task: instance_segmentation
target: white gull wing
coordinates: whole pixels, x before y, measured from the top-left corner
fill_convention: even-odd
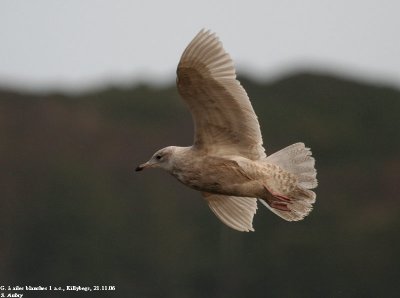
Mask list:
[[[237,79],[233,62],[229,55],[225,52],[219,39],[208,31],[201,30],[186,48],[182,56],[177,69],[177,85],[179,92],[188,106],[193,118],[195,128],[194,147],[198,150],[217,155],[240,155],[253,160],[258,160],[266,156],[258,121],[246,92]]]
[[[232,228],[236,230],[246,232],[251,231],[255,231],[252,224],[254,215],[257,209],[257,198],[239,197],[229,196],[207,193],[203,192],[204,199],[206,200],[210,208],[213,212],[223,223]]]

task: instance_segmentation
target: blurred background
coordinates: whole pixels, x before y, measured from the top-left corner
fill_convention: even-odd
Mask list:
[[[62,286],[71,285],[116,285],[116,292],[101,292],[102,297],[397,297],[399,292],[400,260],[400,202],[400,42],[398,36],[400,25],[398,1],[239,1],[62,1],[1,1],[0,9],[0,285]],[[239,233],[224,226],[210,211],[198,192],[187,188],[165,173],[158,170],[134,173],[134,168],[147,159],[158,149],[168,145],[189,146],[193,137],[191,117],[178,95],[174,83],[176,66],[185,47],[202,27],[215,30],[236,63],[240,80],[247,91],[260,121],[267,154],[300,140],[311,147],[317,162],[319,184],[315,209],[303,222],[286,223],[261,205],[254,220],[255,233]],[[56,293],[46,292],[41,296],[57,297]],[[77,292],[62,297],[81,296]],[[97,296],[84,292],[81,297]]]

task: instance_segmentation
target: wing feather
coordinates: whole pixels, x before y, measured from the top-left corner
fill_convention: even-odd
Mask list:
[[[182,97],[187,104],[192,115],[195,127],[194,147],[199,150],[203,150],[209,153],[228,155],[240,155],[255,160],[266,157],[262,143],[262,138],[258,121],[246,92],[237,79],[233,62],[229,55],[225,52],[219,39],[209,31],[201,30],[184,51],[177,69],[177,86]]]
[[[249,231],[255,231],[252,224],[254,215],[257,209],[257,198],[237,197],[229,196],[207,193],[203,193],[203,195],[213,213],[225,224],[230,227],[236,230],[248,232]]]

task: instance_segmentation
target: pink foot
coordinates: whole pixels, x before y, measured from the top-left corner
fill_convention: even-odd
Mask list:
[[[267,191],[271,194],[273,199],[267,202],[272,208],[277,209],[283,211],[291,211],[288,207],[288,203],[289,205],[292,200],[289,197],[279,194],[272,192],[268,187],[264,186]]]
[[[287,206],[287,204],[286,203],[278,202],[271,202],[270,205],[272,208],[277,209],[283,211],[291,211]]]

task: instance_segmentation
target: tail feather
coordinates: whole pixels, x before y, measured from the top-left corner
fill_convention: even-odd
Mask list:
[[[312,189],[317,187],[318,183],[316,177],[315,160],[312,156],[310,148],[305,147],[304,143],[296,143],[282,149],[271,155],[266,158],[267,162],[277,165],[284,170],[297,176],[299,183],[299,185],[307,189]]]
[[[315,159],[312,157],[310,149],[305,147],[304,143],[295,143],[267,157],[265,162],[279,166],[283,170],[295,176],[297,181],[295,186],[289,193],[282,194],[290,200],[287,204],[289,211],[281,210],[272,207],[265,200],[260,200],[264,205],[274,213],[286,220],[291,221],[301,220],[311,212],[312,206],[316,199],[316,194],[311,189],[317,187],[318,183],[316,177],[317,173],[315,167]]]

